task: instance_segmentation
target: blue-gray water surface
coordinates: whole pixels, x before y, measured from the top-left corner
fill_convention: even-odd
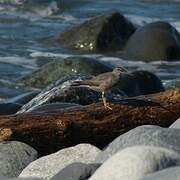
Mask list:
[[[121,12],[131,20],[135,25],[141,25],[158,20],[164,20],[169,22],[176,27],[179,32],[180,30],[180,0],[0,0],[0,89],[1,87],[0,93],[5,86],[10,87],[18,79],[28,73],[36,69],[41,65],[47,62],[49,57],[66,57],[74,55],[75,52],[71,52],[70,50],[64,49],[59,45],[51,40],[56,37],[64,30],[69,27],[82,22],[91,17],[100,14],[110,11],[117,10]],[[86,56],[92,56],[103,61],[107,61],[113,64],[120,64],[131,70],[136,69],[150,70],[158,75],[164,82],[168,80],[173,80],[180,77],[180,61],[168,63],[160,61],[149,63],[145,63],[140,61],[136,62],[129,60],[124,60],[113,56],[109,57],[102,54],[86,54]],[[16,88],[14,86],[14,91],[7,88],[5,89],[4,96],[1,92],[0,98],[7,98],[13,96]]]

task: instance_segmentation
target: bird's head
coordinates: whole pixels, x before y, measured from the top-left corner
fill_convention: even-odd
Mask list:
[[[113,73],[120,75],[121,74],[128,74],[128,71],[124,68],[119,66],[119,67],[114,68]]]

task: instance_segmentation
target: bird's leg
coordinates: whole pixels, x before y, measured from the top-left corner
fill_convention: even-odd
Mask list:
[[[106,101],[105,92],[103,90],[102,94],[102,98],[105,109],[109,109],[111,110],[113,109],[109,106],[108,105]]]

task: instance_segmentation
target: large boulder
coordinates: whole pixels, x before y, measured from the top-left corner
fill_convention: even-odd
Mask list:
[[[39,69],[27,75],[18,81],[18,82],[23,84],[27,86],[39,88],[43,88],[50,84],[51,83],[65,76],[70,75],[84,74],[87,75],[97,75],[105,72],[112,71],[112,67],[111,66],[97,60],[91,59],[92,58],[78,57],[71,57],[67,58],[58,60],[54,60],[50,63],[46,64]]]
[[[179,180],[180,178],[180,166],[176,166],[178,167],[173,167],[164,169],[160,171],[158,171],[154,173],[148,175],[141,179],[142,180]]]
[[[100,165],[101,164],[91,164],[77,163],[73,163],[69,165],[63,169],[50,180],[87,180],[96,170]]]
[[[136,31],[129,39],[126,46],[125,51],[126,57],[135,60],[151,61],[158,60],[174,60],[180,58],[180,36],[177,30],[167,22],[157,21],[159,22],[155,22],[145,25],[145,26],[138,29]]]
[[[58,38],[58,42],[62,44],[64,46],[71,49],[76,49],[88,51],[109,51],[120,50],[124,48],[125,44],[130,36],[134,33],[135,29],[135,28],[132,23],[128,20],[121,14],[118,12],[114,12],[108,15],[103,15],[95,17],[81,24],[63,32]]]
[[[96,163],[101,163],[105,161],[110,157],[119,151],[127,147],[129,147],[139,145],[146,145],[150,146],[163,147],[177,152],[180,153],[180,140],[179,142],[180,136],[180,130],[178,129],[162,128],[157,126],[149,125],[144,125],[133,129],[122,135],[118,137],[107,146],[106,149],[99,154],[96,160]]]
[[[50,179],[55,175],[61,170],[67,166],[75,162],[90,163],[92,163],[95,159],[97,155],[100,151],[99,149],[89,144],[79,144],[79,145],[72,147],[66,148],[61,150],[56,153],[45,156],[33,162],[23,170],[19,177],[38,177],[44,179]]]
[[[133,146],[135,147],[130,147],[118,152],[101,165],[99,169],[95,172],[89,180],[139,180],[146,175],[163,169],[168,167],[180,165],[180,155],[171,150],[164,148],[148,146]]]
[[[169,126],[169,128],[173,128],[180,129],[180,116],[174,123]]]
[[[141,94],[144,95],[148,94],[157,93],[165,90],[164,89],[164,88],[161,80],[154,74],[148,71],[140,70],[142,71],[136,71],[132,72],[133,75],[137,83]]]
[[[126,74],[120,77],[122,78],[119,81],[119,82],[116,87],[113,91],[117,88],[118,89],[119,89],[123,92],[129,97],[137,96],[141,94],[137,79],[136,78],[133,74]]]
[[[2,142],[0,144],[0,176],[7,177],[17,177],[26,166],[33,161],[37,159],[38,154],[36,150],[35,150],[31,147],[30,146],[20,142],[12,141]]]

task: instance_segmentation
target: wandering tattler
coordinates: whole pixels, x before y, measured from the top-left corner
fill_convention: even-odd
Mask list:
[[[115,87],[124,74],[129,74],[126,69],[125,69],[122,67],[116,67],[112,72],[108,72],[100,74],[92,78],[93,79],[78,81],[74,81],[72,84],[72,86],[82,87],[86,87],[91,89],[95,91],[101,92],[102,94],[102,98],[105,109],[109,109],[112,110],[112,109],[108,104],[106,101],[105,93],[109,90]]]

